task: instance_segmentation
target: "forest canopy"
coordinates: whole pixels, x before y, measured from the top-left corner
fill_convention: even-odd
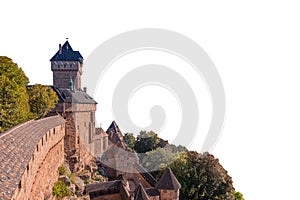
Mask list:
[[[11,58],[4,56],[0,56],[0,133],[16,125],[24,122],[31,119],[36,119],[40,118],[44,116],[54,107],[58,100],[58,98],[54,91],[48,86],[44,86],[37,84],[31,87],[27,87],[29,80],[24,72]]]
[[[132,149],[139,153],[140,164],[158,180],[159,180],[167,167],[170,167],[181,185],[180,195],[180,199],[211,200],[244,200],[242,193],[235,191],[233,184],[232,179],[216,158],[212,155],[208,153],[203,153],[203,154],[193,151],[188,151],[184,146],[176,146],[168,143],[168,141],[162,139],[154,132],[141,131],[139,135],[136,137],[131,133],[126,133],[124,136],[124,142]]]

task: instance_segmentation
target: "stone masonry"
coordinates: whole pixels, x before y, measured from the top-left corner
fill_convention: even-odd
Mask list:
[[[53,73],[53,86],[49,86],[57,93],[59,101],[55,108],[49,113],[49,117],[38,120],[32,120],[11,129],[0,135],[0,200],[13,199],[20,200],[35,199],[39,200],[51,198],[52,188],[59,175],[57,170],[65,161],[70,168],[72,172],[80,172],[93,159],[97,159],[105,169],[106,177],[114,181],[103,182],[86,186],[85,191],[91,199],[145,199],[156,200],[179,199],[180,184],[169,168],[158,183],[151,174],[145,171],[139,164],[139,159],[135,152],[129,149],[123,141],[123,134],[114,120],[106,132],[101,128],[95,128],[95,114],[97,102],[88,95],[85,89],[81,90],[81,79],[83,63],[83,58],[79,52],[72,49],[67,40],[63,46],[59,45],[59,50],[51,59],[51,69]]]
[[[59,97],[59,101],[52,113],[58,113],[66,119],[66,134],[64,143],[66,155],[67,155],[66,160],[72,172],[81,171],[88,162],[92,159],[95,154],[94,143],[94,139],[96,131],[95,126],[95,114],[97,102],[92,99],[86,92],[81,89],[81,79],[83,64],[83,58],[79,51],[74,51],[67,40],[63,45],[59,45],[59,48],[56,54],[50,59],[51,63],[51,69],[53,72],[53,84],[52,88]],[[102,139],[98,137],[97,140]]]
[[[51,194],[53,184],[57,180],[58,176],[57,167],[63,164],[64,158],[64,147],[63,140],[65,133],[65,121],[60,115],[38,120],[32,120],[11,129],[0,135],[0,159],[1,163],[0,174],[0,199],[14,199],[18,200],[37,199],[44,199],[44,194]]]

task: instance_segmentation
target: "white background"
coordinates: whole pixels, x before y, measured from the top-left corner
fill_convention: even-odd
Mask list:
[[[242,192],[247,200],[286,199],[298,199],[299,181],[300,177],[299,150],[300,81],[299,77],[300,73],[300,34],[299,23],[300,15],[298,1],[198,1],[155,0],[147,1],[109,1],[109,3],[99,3],[95,1],[30,1],[7,1],[1,3],[0,23],[0,55],[5,55],[10,57],[22,67],[32,83],[52,84],[52,77],[49,60],[58,49],[58,43],[63,43],[67,36],[74,50],[79,50],[85,58],[102,42],[117,34],[137,28],[161,28],[168,29],[182,33],[198,43],[209,55],[214,62],[222,78],[226,95],[226,119],[221,138],[212,153],[219,158],[221,163],[233,178],[235,188]]]

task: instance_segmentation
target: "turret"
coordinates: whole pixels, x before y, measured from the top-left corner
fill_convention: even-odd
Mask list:
[[[161,178],[157,185],[157,189],[159,190],[160,194],[160,199],[163,200],[179,200],[179,195],[181,186],[180,184],[173,173],[170,168],[167,168],[167,169]]]

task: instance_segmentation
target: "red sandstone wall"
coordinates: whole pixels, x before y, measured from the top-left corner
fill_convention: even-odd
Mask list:
[[[148,196],[149,198],[149,200],[160,200],[160,197],[158,196]]]
[[[74,71],[54,71],[53,79],[53,83],[55,87],[62,88],[69,88],[70,75],[73,79],[73,83],[74,81],[74,85],[77,89],[81,88],[81,84],[80,86],[81,81],[81,77],[79,73],[80,72]],[[76,80],[74,80],[75,79],[76,77]]]
[[[57,166],[63,165],[64,157],[64,150],[63,140],[65,133],[65,128],[64,124],[56,127],[45,134],[38,144],[36,149],[23,175],[19,186],[16,190],[12,199],[20,200],[33,199],[44,199],[42,194],[48,193],[52,189],[51,185],[58,179]],[[39,192],[38,194],[34,191],[41,191],[42,193]]]
[[[159,190],[161,198],[161,200],[179,200],[179,190],[175,191],[171,190]]]
[[[95,200],[122,200],[120,193],[116,193],[118,194],[111,194],[98,197],[92,199]]]
[[[97,135],[94,139],[94,156],[96,157],[100,157],[105,150],[107,150],[108,146],[108,136],[106,135],[104,135],[100,134],[102,135]]]
[[[58,172],[58,167],[62,165],[64,162],[64,157],[63,140],[61,140],[58,144],[53,147],[48,153],[45,159],[37,173],[32,188],[30,195],[30,199],[37,199],[42,200],[47,199],[52,196],[52,189],[54,184],[57,180],[59,175]]]
[[[79,161],[81,165],[88,164],[93,157],[94,155],[94,146],[95,124],[95,115],[96,105],[94,104],[74,104],[73,110],[74,109],[75,109],[74,116],[76,131],[79,137]]]
[[[66,114],[65,118],[67,122],[66,123],[66,131],[64,143],[65,147],[65,150],[68,156],[69,156],[75,153],[76,150],[78,149],[78,136],[76,131],[76,127],[75,118],[73,114],[71,113],[67,113],[69,114]],[[75,152],[71,152],[72,151],[73,151]]]

